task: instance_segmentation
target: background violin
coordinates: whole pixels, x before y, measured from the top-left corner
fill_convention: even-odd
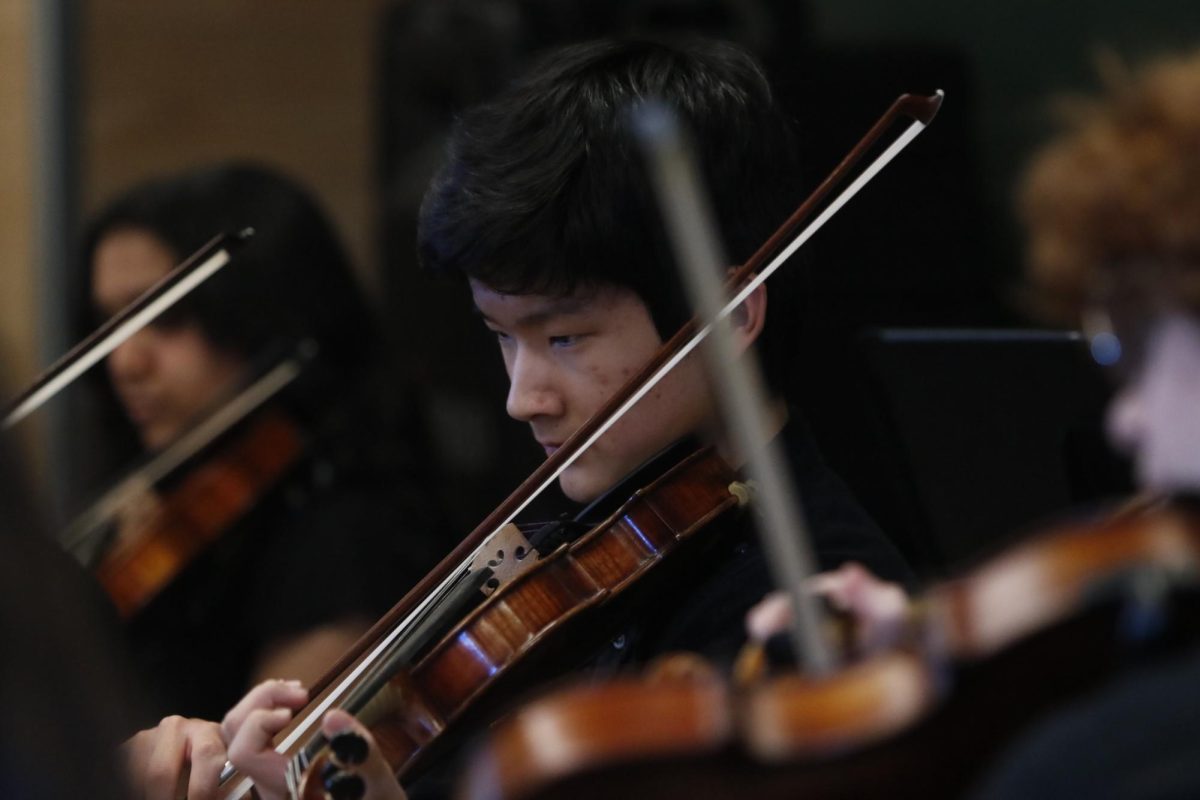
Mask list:
[[[234,525],[305,454],[306,436],[281,409],[261,406],[294,381],[314,352],[311,344],[292,357],[282,359],[133,472],[79,516],[63,534],[64,545],[89,565],[123,617],[132,617],[170,583],[200,553]]]

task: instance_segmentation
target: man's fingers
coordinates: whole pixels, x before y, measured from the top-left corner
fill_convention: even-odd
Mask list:
[[[130,781],[134,799],[139,800],[143,797],[144,791],[145,772],[157,741],[158,729],[142,730],[122,744],[121,748]]]
[[[908,600],[906,593],[899,585],[878,579],[859,563],[847,562],[837,569],[814,576],[807,581],[806,588],[826,601],[833,609],[851,615],[857,627],[860,646],[869,649],[887,641],[898,628],[906,613]],[[790,622],[792,609],[787,596],[781,592],[775,592],[764,599],[749,611],[746,618],[747,631],[751,638],[763,642],[786,629]]]
[[[764,642],[774,634],[784,630],[788,625],[791,618],[791,607],[786,595],[779,592],[770,594],[747,612],[746,622],[747,630],[751,638],[759,642]]]
[[[252,689],[227,713],[220,727],[223,740],[228,744],[232,742],[250,714],[255,710],[283,708],[296,710],[308,702],[308,693],[299,681],[270,680],[259,684]]]
[[[218,724],[193,720],[193,726],[189,734],[189,745],[190,775],[188,781],[188,800],[213,800],[217,797],[220,774],[226,761],[226,750]]]
[[[172,716],[163,719],[158,725],[153,747],[144,763],[141,784],[141,796],[147,800],[174,800],[178,792],[178,786],[186,760],[186,745],[185,728],[188,721],[184,717]]]
[[[284,707],[274,709],[255,709],[248,714],[229,748],[230,756],[251,756],[271,747],[273,736],[284,728],[291,719],[292,712]]]
[[[847,562],[835,570],[821,573],[810,578],[806,584],[809,591],[822,597],[835,608],[842,611],[850,611],[856,606],[856,602],[873,577],[857,562]]]
[[[283,796],[286,791],[285,776],[287,758],[273,749],[273,737],[287,725],[292,716],[292,711],[286,708],[249,710],[228,748],[229,759],[239,771],[251,778],[263,796]]]
[[[220,773],[225,761],[225,747],[216,722],[172,716],[163,719],[155,728],[140,732],[123,745],[129,779],[135,797],[147,800],[175,800],[186,791],[189,800],[212,800],[216,797]]]

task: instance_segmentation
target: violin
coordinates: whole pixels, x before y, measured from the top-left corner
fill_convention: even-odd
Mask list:
[[[695,319],[669,339],[654,358],[585,423],[387,615],[311,690],[312,699],[276,739],[276,751],[288,756],[287,781],[297,797],[324,797],[320,779],[328,758],[325,740],[315,732],[322,714],[335,704],[366,720],[400,779],[411,778],[462,721],[481,715],[482,704],[500,688],[511,691],[523,679],[581,646],[570,634],[607,629],[589,621],[602,613],[628,613],[634,596],[644,601],[643,579],[656,583],[678,568],[660,566],[666,559],[687,561],[685,554],[704,550],[702,532],[724,522],[744,501],[735,472],[706,450],[690,456],[639,490],[600,525],[547,551],[536,550],[510,523],[535,495],[550,484],[709,333]],[[766,243],[729,280],[729,285],[750,291],[776,269],[866,181],[861,176],[788,245],[788,241],[882,135],[900,118],[912,119],[909,130],[864,173],[870,177],[933,119],[941,99],[904,96],[897,100],[866,137]],[[228,769],[222,777],[222,797],[245,797],[251,784]]]
[[[727,529],[748,495],[734,472],[708,447],[679,459],[673,449],[644,468],[656,474],[665,460],[670,467],[634,493],[597,525],[538,557],[537,546],[558,540],[554,535],[528,538],[515,526],[507,526],[477,557],[476,569],[440,602],[450,610],[434,609],[357,681],[351,692],[337,701],[370,727],[382,751],[402,779],[414,777],[446,743],[450,733],[491,710],[488,704],[530,679],[559,673],[585,652],[611,637],[614,624],[641,600],[679,580]],[[325,797],[319,777],[328,757],[323,737],[315,736],[289,750],[291,776],[298,797]],[[488,598],[461,617],[460,606],[482,590]],[[323,711],[334,698],[327,689],[312,702]],[[459,620],[446,632],[436,622],[446,613]]]
[[[254,505],[260,493],[274,484],[304,449],[298,427],[278,413],[259,416],[252,425],[242,426],[238,437],[215,448],[214,441],[297,376],[300,361],[312,358],[312,346],[302,344],[295,358],[277,364],[261,378],[133,472],[71,523],[59,538],[83,563],[91,563],[122,617],[130,618],[156,596],[195,556]],[[253,228],[233,233],[222,233],[211,239],[51,365],[6,405],[0,423],[5,429],[18,423],[231,262],[234,254],[254,236]],[[121,531],[115,542],[103,542],[103,535],[116,515],[140,503],[154,508],[134,525]],[[179,468],[195,464],[198,453],[207,449],[212,458],[155,498],[149,489],[171,480]]]
[[[215,541],[258,503],[262,495],[299,461],[306,448],[302,431],[280,411],[265,412],[249,423],[245,431],[227,443],[203,463],[190,470],[178,483],[155,497],[153,511],[122,530],[94,567],[95,575],[124,619],[134,616],[175,579],[206,547]]]
[[[627,796],[683,797],[895,796],[899,791],[933,797],[957,797],[977,779],[1000,747],[1039,715],[1108,678],[1132,660],[1170,654],[1200,635],[1200,508],[1176,505],[1121,514],[1098,524],[1078,523],[1045,533],[932,590],[916,603],[897,645],[821,678],[787,671],[728,683],[709,672],[690,670],[681,676],[657,673],[565,689],[528,704],[497,727],[470,763],[458,795],[465,800],[519,800]]]
[[[166,588],[192,561],[250,511],[307,452],[307,436],[291,417],[277,407],[262,407],[297,378],[316,348],[306,343],[292,356],[280,360],[237,392],[107,492],[69,526],[63,535],[64,546],[90,567],[124,619],[132,618]]]

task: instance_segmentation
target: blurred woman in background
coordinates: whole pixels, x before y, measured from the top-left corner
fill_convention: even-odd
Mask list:
[[[92,452],[104,470],[169,444],[236,387],[263,352],[314,341],[319,352],[300,379],[271,402],[298,426],[307,447],[280,480],[262,489],[253,507],[129,621],[127,631],[146,701],[155,712],[218,719],[249,686],[265,678],[315,679],[424,572],[436,551],[436,515],[427,505],[418,472],[421,449],[411,415],[379,379],[380,352],[373,316],[355,282],[349,261],[328,221],[311,198],[285,177],[255,166],[227,164],[133,187],[101,212],[87,229],[75,302],[78,339],[127,304],[216,234],[252,226],[257,233],[227,267],[113,352],[91,384]],[[154,498],[116,520],[117,535],[154,511]]]

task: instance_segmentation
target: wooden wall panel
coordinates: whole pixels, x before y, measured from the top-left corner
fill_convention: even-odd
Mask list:
[[[34,376],[37,367],[36,264],[33,202],[35,153],[34,148],[35,105],[32,70],[32,43],[34,39],[34,7],[28,0],[0,0],[0,382],[4,383],[3,394],[7,397],[13,386]]]
[[[367,268],[373,257],[375,31],[384,0],[194,0],[184,3],[143,0],[86,0],[82,6],[82,202],[87,215],[134,180],[226,158],[254,158],[284,169],[314,189],[333,216],[361,268]]]

